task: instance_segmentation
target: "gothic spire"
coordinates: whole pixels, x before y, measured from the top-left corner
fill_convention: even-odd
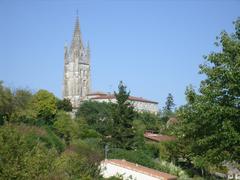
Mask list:
[[[89,65],[90,63],[90,45],[88,40],[87,45],[87,61]]]
[[[77,14],[76,21],[74,31],[72,42],[71,48],[77,47],[78,49],[81,45],[82,47],[82,42],[80,28],[79,18]]]
[[[68,49],[67,42],[65,42],[64,47],[64,60],[65,64],[68,63]]]

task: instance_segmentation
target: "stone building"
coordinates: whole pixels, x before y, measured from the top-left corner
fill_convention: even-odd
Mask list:
[[[129,179],[138,180],[177,180],[177,177],[173,175],[158,171],[154,169],[149,168],[141,165],[129,162],[129,161],[117,159],[104,159],[106,160],[102,161],[100,166],[101,170],[101,174],[102,174],[104,178],[107,178],[115,176],[118,177],[118,176],[122,177],[123,180],[131,180]]]
[[[64,53],[64,68],[63,97],[70,100],[72,104],[73,108],[75,108],[79,107],[81,101],[83,101],[88,93],[90,93],[91,86],[90,77],[90,51],[89,46],[87,47],[84,46],[81,36],[79,20],[77,16],[73,37],[72,42],[70,48],[68,48],[65,44]]]
[[[134,107],[136,111],[143,112],[145,111],[148,112],[155,114],[157,114],[159,111],[158,106],[158,102],[153,101],[145,99],[141,97],[139,97],[129,96],[129,100],[132,104]],[[112,94],[106,93],[94,92],[96,93],[91,93],[87,95],[86,99],[89,100],[100,102],[109,102],[116,103],[116,99],[114,95]]]
[[[72,42],[70,48],[65,45],[64,50],[64,70],[63,93],[63,98],[69,99],[71,101],[74,111],[78,108],[83,101],[88,100],[92,100],[102,102],[116,102],[115,96],[104,93],[91,93],[91,75],[90,56],[90,52],[89,45],[85,47],[81,36],[79,19],[77,16],[74,30]],[[153,101],[147,100],[143,98],[135,97],[132,96],[128,98],[133,104],[136,110],[141,111],[146,111],[151,112],[156,114],[158,111],[158,103]]]

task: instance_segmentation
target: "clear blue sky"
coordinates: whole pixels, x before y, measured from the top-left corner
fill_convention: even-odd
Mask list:
[[[217,35],[223,30],[230,32],[234,31],[232,23],[240,14],[240,1],[236,0],[190,0],[98,0],[94,1],[66,0],[0,0],[0,78],[5,84],[14,88],[28,88],[33,90],[46,89],[61,97],[62,91],[63,69],[63,53],[65,41],[71,42],[77,8],[79,13],[82,36],[85,42],[89,41],[91,49],[92,83],[92,89],[109,92],[117,89],[118,81],[123,80],[130,90],[132,95],[158,101],[162,107],[168,93],[172,93],[178,106],[185,103],[185,97],[184,92],[187,85],[193,84],[197,89],[203,76],[198,74],[198,66],[204,61],[202,56],[216,50],[213,44]]]

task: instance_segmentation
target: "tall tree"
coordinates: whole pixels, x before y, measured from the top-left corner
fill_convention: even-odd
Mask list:
[[[175,105],[174,103],[174,99],[171,93],[169,93],[166,100],[165,104],[165,108],[164,109],[170,112],[171,112]]]
[[[165,106],[163,109],[162,114],[163,112],[162,116],[162,120],[165,121],[167,121],[171,115],[172,117],[173,115],[173,109],[175,105],[174,103],[174,99],[172,94],[170,93],[169,93],[166,99]]]
[[[32,107],[34,111],[35,111],[36,115],[39,120],[43,120],[45,123],[49,124],[56,114],[57,111],[56,98],[54,95],[46,90],[40,90],[33,96]]]
[[[114,92],[114,94],[116,98],[117,103],[115,105],[114,103],[113,114],[113,123],[112,138],[112,142],[115,147],[121,148],[129,150],[130,149],[134,149],[135,147],[135,143],[134,139],[135,131],[133,127],[133,122],[135,115],[134,109],[133,105],[129,102],[128,97],[129,99],[130,92],[127,92],[126,86],[124,85],[122,81],[119,84],[118,88],[118,92]]]
[[[216,44],[220,48],[220,52],[214,52],[205,57],[207,61],[202,65],[200,65],[200,73],[205,74],[207,78],[201,82],[199,95],[191,87],[186,90],[188,102],[185,106],[181,107],[178,113],[179,118],[181,121],[181,125],[178,132],[178,136],[182,142],[185,142],[186,152],[188,158],[197,167],[208,169],[213,165],[220,166],[223,161],[234,161],[240,163],[240,18],[235,23],[235,33],[231,35],[225,32],[221,33],[219,40]]]

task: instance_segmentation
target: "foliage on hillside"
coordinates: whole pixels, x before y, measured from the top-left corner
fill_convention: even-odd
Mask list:
[[[19,89],[13,92],[10,88],[4,87],[2,83],[0,85],[0,118],[1,122],[0,131],[0,179],[100,179],[99,164],[102,159],[101,139],[101,135],[87,125],[80,119],[73,120],[68,113],[62,108],[57,108],[57,98],[51,93],[45,90],[41,90],[34,94],[27,90]],[[94,147],[92,144],[94,141]]]
[[[187,104],[179,108],[177,113],[179,122],[177,127],[172,129],[178,137],[178,141],[175,147],[177,150],[178,157],[184,159],[186,164],[195,168],[200,169],[203,175],[214,172],[223,168],[223,162],[237,163],[240,164],[240,33],[240,18],[235,23],[235,34],[229,34],[223,31],[217,39],[219,41],[215,43],[219,48],[219,52],[213,52],[209,55],[205,57],[206,61],[203,65],[200,65],[200,73],[206,75],[206,79],[201,82],[199,92],[196,92],[192,86],[189,86],[186,91]],[[169,149],[173,151],[174,147]]]
[[[88,101],[82,103],[76,114],[76,118],[71,118],[69,112],[72,108],[69,100],[59,100],[51,93],[45,90],[40,90],[34,94],[30,90],[18,89],[14,91],[0,83],[0,179],[103,179],[100,174],[99,165],[103,157],[104,152],[110,158],[117,158],[126,160],[176,175],[181,179],[187,179],[191,177],[199,179],[198,175],[205,179],[214,179],[213,172],[221,170],[226,172],[223,166],[223,161],[240,165],[240,18],[235,23],[235,33],[231,35],[225,32],[222,33],[217,44],[220,48],[220,52],[214,52],[206,57],[206,63],[200,66],[200,72],[206,75],[206,79],[201,82],[199,92],[196,92],[192,86],[187,87],[186,92],[187,104],[174,111],[173,95],[169,94],[166,102],[166,106],[161,113],[156,115],[145,112],[136,112],[128,99],[129,95],[126,86],[120,82],[118,92],[114,92],[118,103],[103,103]],[[158,143],[145,140],[143,135],[146,130],[162,134],[174,135],[177,137],[176,141]],[[169,122],[173,117],[175,122]],[[110,179],[120,179],[114,177]]]

